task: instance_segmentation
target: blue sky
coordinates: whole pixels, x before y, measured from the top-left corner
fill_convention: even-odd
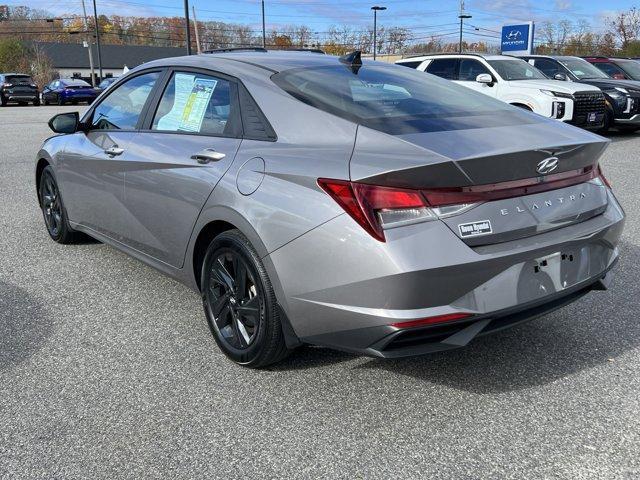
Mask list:
[[[564,18],[575,21],[583,19],[591,23],[595,30],[602,30],[605,17],[629,8],[634,4],[623,0],[608,0],[604,9],[602,0],[551,0],[543,1],[521,0],[497,0],[490,2],[478,0],[466,0],[466,9],[473,17],[468,23],[481,29],[469,35],[470,39],[496,41],[491,39],[502,24],[532,20],[539,22]],[[346,24],[363,28],[372,23],[372,16],[369,7],[376,3],[371,0],[265,0],[267,27],[279,28],[288,24],[307,24],[313,31],[324,32],[332,25]],[[379,13],[379,24],[409,27],[415,37],[427,37],[433,34],[447,35],[451,31],[451,39],[455,37],[459,0],[378,0],[378,4],[386,6],[387,10]],[[190,0],[196,8],[198,20],[216,20],[250,25],[256,29],[260,28],[260,0]],[[182,14],[183,0],[97,0],[99,13],[125,15],[152,16],[178,16]],[[81,13],[81,0],[61,0],[54,3],[49,0],[32,0],[18,1],[10,0],[11,5],[28,5],[33,8],[43,8],[57,15],[65,13]],[[89,11],[91,8],[91,0],[86,0]]]

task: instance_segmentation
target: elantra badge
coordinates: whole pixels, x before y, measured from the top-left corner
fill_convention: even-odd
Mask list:
[[[544,175],[548,174],[557,169],[559,161],[558,157],[553,156],[540,161],[537,165],[536,171],[540,174]]]
[[[482,220],[484,221],[479,221],[457,225],[462,238],[469,237],[488,234],[492,234],[492,228],[490,220]]]

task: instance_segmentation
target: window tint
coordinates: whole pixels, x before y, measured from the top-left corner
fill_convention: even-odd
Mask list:
[[[371,66],[366,64],[355,71],[342,65],[299,68],[283,71],[271,76],[274,82],[294,97],[307,104],[345,119],[392,135],[426,132],[469,129],[503,125],[532,123],[536,121],[534,116],[524,114],[509,105],[450,81],[424,74],[415,70],[393,66]]]
[[[535,59],[535,64],[534,62],[535,67],[542,71],[547,77],[552,78],[559,73],[564,73],[556,62],[548,59]]]
[[[458,60],[454,58],[448,59],[436,59],[431,62],[426,69],[427,73],[429,73],[446,79],[453,80],[457,80],[457,70]]]
[[[613,78],[624,78],[625,76],[624,71],[615,65],[611,63],[598,62],[593,64],[609,76]]]
[[[480,61],[473,59],[460,59],[459,80],[464,81],[476,81],[476,77],[481,74],[490,74],[490,72]]]
[[[33,83],[33,81],[31,77],[27,75],[10,75],[6,76],[6,82],[9,83],[16,85],[28,85]]]
[[[140,115],[150,93],[160,74],[159,72],[153,72],[134,77],[123,84],[111,92],[109,96],[97,106],[93,113],[92,120],[92,128],[97,129],[135,129]]]
[[[235,85],[226,80],[206,75],[191,73],[176,72],[171,79],[164,92],[154,118],[152,126],[153,130],[188,132],[214,135],[237,136],[238,130],[238,116],[237,93]]]
[[[416,69],[424,62],[420,61],[408,61],[406,62],[398,63],[398,65],[411,68]]]

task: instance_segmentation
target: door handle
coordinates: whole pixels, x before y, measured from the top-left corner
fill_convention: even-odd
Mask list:
[[[198,161],[198,163],[205,164],[213,161],[214,162],[222,160],[226,155],[223,153],[217,152],[213,149],[207,148],[191,156],[190,158]]]
[[[116,156],[120,155],[124,153],[124,149],[119,147],[116,145],[104,150],[104,154],[105,153],[110,156]]]

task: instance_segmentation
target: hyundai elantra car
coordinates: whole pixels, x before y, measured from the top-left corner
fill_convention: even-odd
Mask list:
[[[36,158],[36,186],[48,233],[55,242],[72,243],[85,234],[121,250],[200,292],[212,336],[226,356],[247,367],[261,367],[278,361],[299,344],[313,344],[376,357],[400,357],[462,347],[476,338],[550,312],[593,290],[606,289],[610,284],[625,216],[598,164],[608,141],[595,134],[539,116],[423,72],[362,59],[358,51],[341,57],[305,52],[255,50],[221,52],[153,61],[131,70],[101,95],[83,116],[67,112],[51,118],[50,127],[59,134],[45,141]]]

